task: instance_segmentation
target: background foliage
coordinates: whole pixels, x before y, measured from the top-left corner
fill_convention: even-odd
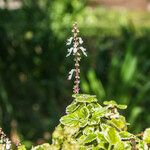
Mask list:
[[[66,51],[65,40],[70,35],[71,25],[76,19],[79,23],[80,31],[88,51],[88,58],[82,61],[81,89],[83,93],[96,94],[100,101],[111,99],[115,99],[120,103],[128,104],[128,109],[125,114],[129,123],[131,123],[130,130],[136,133],[149,126],[150,122],[150,69],[150,30],[149,13],[141,12],[133,12],[113,10],[101,7],[93,8],[87,5],[87,1],[80,1],[76,0],[68,1],[56,0],[52,1],[46,0],[23,0],[21,8],[13,10],[7,9],[0,9],[0,124],[7,132],[11,133],[12,138],[15,134],[19,135],[21,139],[26,139],[30,146],[30,141],[35,142],[42,142],[42,139],[49,140],[50,138],[49,132],[52,132],[60,117],[64,113],[66,105],[71,102],[72,88],[72,84],[66,80],[67,72],[72,66],[72,60],[65,59]]]

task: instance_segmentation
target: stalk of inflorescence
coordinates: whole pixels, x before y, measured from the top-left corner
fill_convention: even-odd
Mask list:
[[[73,36],[68,39],[66,44],[67,46],[71,46],[72,47],[68,48],[68,54],[65,56],[67,57],[71,55],[73,55],[75,64],[74,63],[74,67],[69,73],[68,80],[71,80],[73,75],[74,75],[74,80],[73,93],[75,94],[79,94],[80,88],[79,86],[80,82],[80,66],[81,54],[85,55],[87,57],[86,49],[82,46],[83,42],[82,38],[78,36],[79,31],[76,21],[73,25],[73,29],[72,30]]]

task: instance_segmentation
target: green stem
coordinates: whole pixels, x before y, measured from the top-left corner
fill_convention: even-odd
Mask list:
[[[110,143],[108,149],[109,150],[111,150],[112,145]]]

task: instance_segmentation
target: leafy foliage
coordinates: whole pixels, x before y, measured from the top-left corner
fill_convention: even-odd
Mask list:
[[[140,150],[148,150],[150,146],[150,128],[146,129],[142,135],[138,136],[128,132],[127,128],[128,124],[124,116],[120,115],[118,109],[126,109],[127,107],[126,105],[122,105],[118,104],[114,101],[103,101],[104,106],[101,106],[98,102],[96,96],[87,94],[73,94],[74,101],[65,109],[67,114],[60,119],[60,124],[56,128],[52,136],[52,143],[51,145],[47,143],[33,147],[31,150],[135,150],[139,149]],[[0,148],[7,147],[7,143],[3,132],[1,129],[1,139]],[[16,150],[26,150],[25,145],[19,145]]]
[[[52,147],[57,150],[62,149],[67,150],[71,149],[80,150],[100,150],[98,149],[107,150],[129,150],[134,149],[132,150],[139,149],[148,150],[148,145],[150,141],[150,130],[148,129],[145,130],[143,138],[139,138],[139,137],[127,131],[127,126],[128,124],[123,116],[119,114],[118,109],[126,109],[127,105],[120,105],[113,101],[105,101],[103,104],[107,106],[101,106],[98,102],[97,98],[95,96],[86,94],[77,94],[73,96],[74,100],[67,108],[67,115],[60,118],[60,124],[56,128],[53,134],[52,141]]]
[[[150,144],[150,128],[149,128],[147,129],[146,129],[143,136],[143,140],[147,143]]]

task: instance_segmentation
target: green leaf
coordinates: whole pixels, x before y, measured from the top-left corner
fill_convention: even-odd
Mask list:
[[[148,145],[143,141],[139,141],[137,145],[137,149],[140,150],[149,150],[148,147]]]
[[[124,142],[125,150],[132,150],[132,146],[131,142],[127,141],[129,142]],[[144,150],[143,148],[142,150]],[[140,148],[140,150],[141,150],[141,149]]]
[[[83,134],[87,135],[93,133],[94,131],[94,126],[92,127],[88,126],[83,130]]]
[[[80,143],[83,143],[86,138],[86,135],[82,135],[76,140]]]
[[[66,109],[66,113],[69,113],[67,114],[72,113],[73,113],[80,105],[75,102],[72,102]]]
[[[84,141],[84,143],[89,143],[95,140],[97,136],[97,135],[93,133],[94,134],[91,134],[87,135]]]
[[[119,142],[114,145],[114,150],[125,150],[125,147],[123,142]]]
[[[85,146],[80,146],[79,150],[87,150]]]
[[[26,150],[25,146],[23,145],[20,146],[19,145],[17,150]]]
[[[105,138],[104,132],[98,132],[97,135],[97,142],[100,143],[107,143],[107,140]]]
[[[84,127],[88,124],[88,119],[80,119],[79,124],[79,126],[83,128]]]
[[[92,116],[89,120],[88,124],[90,125],[94,125],[99,124],[100,121],[100,117],[98,117]]]
[[[109,101],[104,101],[103,104],[108,106],[111,107],[116,107],[120,109],[126,109],[127,107],[127,105],[122,105],[118,104],[113,100]]]
[[[125,139],[126,138],[131,138],[136,137],[134,135],[126,131],[122,131],[120,132],[119,133],[120,137]]]
[[[116,143],[121,141],[120,137],[118,133],[114,128],[110,127],[106,129],[105,133],[105,137],[108,142],[112,145],[116,144]]]
[[[150,128],[147,128],[144,132],[143,139],[147,144],[150,144]]]
[[[63,129],[61,125],[59,124],[55,129],[52,135],[53,140],[54,139],[58,139],[62,140],[64,138],[63,133]]]
[[[103,104],[106,105],[116,106],[118,104],[114,101],[112,100],[110,101],[104,101]]]
[[[123,105],[119,104],[118,106],[117,104],[117,108],[122,109],[126,109],[127,107],[127,105]]]
[[[100,118],[105,116],[105,114],[107,110],[106,108],[95,108],[95,110],[92,114],[91,118],[89,120],[89,125],[94,125],[99,123],[100,122]]]
[[[79,126],[81,127],[85,127],[87,124],[88,123],[89,111],[85,105],[83,108],[82,106],[81,110],[80,108],[78,112],[77,111],[79,118],[79,123],[80,121]]]
[[[91,150],[107,150],[105,147],[105,143],[102,142],[100,143],[95,147]]]
[[[99,108],[99,109],[96,108],[93,114],[93,116],[98,117],[104,117],[106,113],[107,110],[104,106],[103,108]]]
[[[88,104],[87,107],[90,112],[96,112],[94,111],[102,108],[102,106],[100,104],[96,103],[90,103],[92,104]]]
[[[89,116],[89,111],[87,107],[85,106],[81,108],[78,112],[79,118],[83,119],[87,119]]]
[[[77,102],[88,102],[86,103],[97,102],[98,101],[95,95],[83,94],[74,94],[73,96]]]
[[[78,127],[74,127],[64,126],[63,130],[65,134],[70,135],[74,135],[76,132],[77,134],[80,128]]]
[[[102,130],[103,131],[104,131],[109,128],[110,128],[110,126],[106,124],[102,123],[100,126]]]
[[[63,125],[70,126],[77,126],[79,123],[79,117],[77,113],[72,113],[74,114],[69,114],[62,117],[61,117],[60,121]]]
[[[78,109],[78,111],[74,112],[74,113],[63,116],[60,120],[60,121],[63,125],[72,126],[70,127],[76,126],[80,125],[78,126],[82,127],[86,126],[88,122],[89,112],[89,111],[86,106],[81,107],[83,108]]]
[[[126,83],[130,82],[133,78],[134,78],[137,67],[138,62],[137,57],[132,54],[131,51],[132,50],[128,50],[126,53],[124,61],[121,68],[121,74],[122,80]]]
[[[120,130],[126,130],[127,128],[125,119],[122,115],[120,118],[113,118],[110,120],[108,120],[108,124],[109,123],[115,127]]]

